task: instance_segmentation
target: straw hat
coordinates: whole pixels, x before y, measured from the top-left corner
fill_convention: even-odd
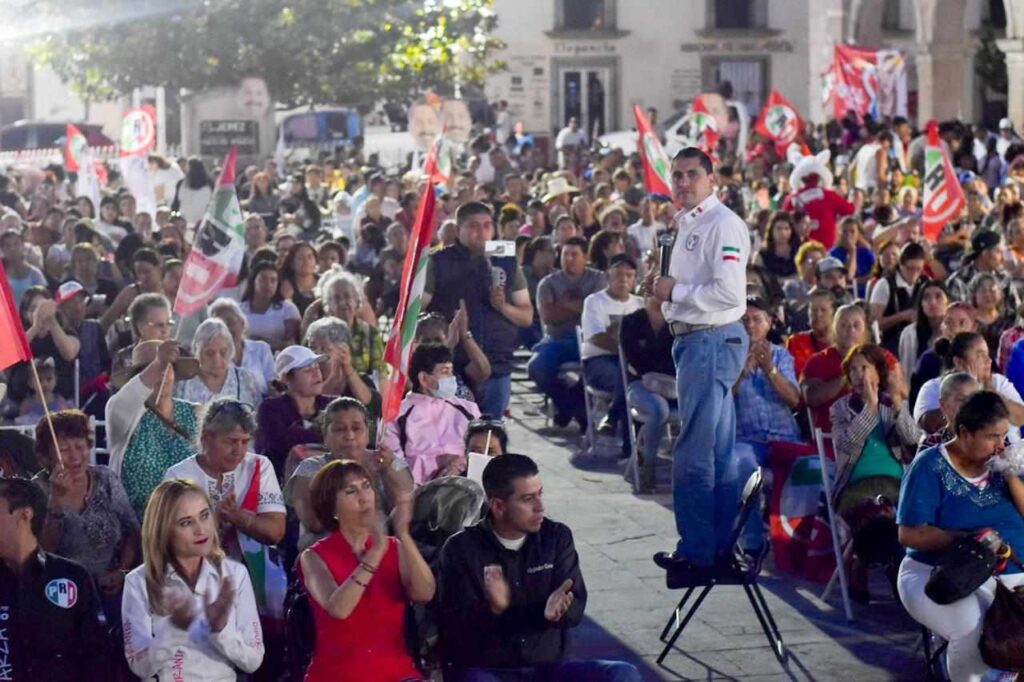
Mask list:
[[[542,198],[542,202],[546,203],[562,195],[566,194],[579,193],[579,189],[571,185],[567,179],[563,177],[557,176],[547,180],[547,192]]]

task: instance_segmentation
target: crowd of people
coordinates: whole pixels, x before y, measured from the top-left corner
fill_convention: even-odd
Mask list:
[[[517,351],[530,351],[525,370],[557,429],[609,436],[628,458],[636,441],[641,493],[655,490],[657,453],[674,415],[685,433],[710,410],[734,420],[735,444],[706,443],[733,491],[707,507],[679,504],[679,493],[709,472],[675,464],[676,517],[703,561],[727,551],[706,518],[728,519],[747,474],[770,464],[776,445],[813,441],[815,428],[832,435],[836,467],[833,503],[853,535],[852,597],[868,601],[867,567],[883,564],[911,615],[948,640],[951,678],[973,681],[986,671],[976,646],[992,584],[949,612],[923,594],[928,569],[957,536],[986,528],[1024,552],[1024,509],[1017,476],[987,469],[1024,425],[1024,202],[1024,146],[1004,119],[997,133],[951,120],[938,127],[968,201],[934,243],[921,235],[924,138],[902,117],[880,122],[848,119],[806,130],[811,155],[786,160],[755,134],[747,150],[721,145],[717,167],[697,149],[685,150],[689,186],[714,188],[697,200],[646,194],[640,158],[590,144],[572,120],[557,138],[556,163],[540,166],[533,142],[480,129],[437,194],[435,233],[408,370],[409,388],[394,420],[381,423],[385,341],[399,302],[401,273],[426,182],[419,169],[389,170],[341,151],[289,170],[268,159],[239,173],[236,187],[245,217],[245,261],[238,286],[224,289],[195,316],[173,312],[190,245],[211,194],[211,171],[202,159],[149,159],[167,200],[151,215],[141,212],[113,169],[99,207],[77,192],[75,178],[55,164],[36,174],[0,174],[0,246],[9,284],[35,358],[6,372],[1,417],[24,431],[2,431],[0,495],[0,608],[15,615],[8,625],[15,679],[47,671],[46,679],[233,679],[240,671],[261,679],[467,680],[637,680],[640,673],[628,663],[568,659],[565,634],[583,618],[588,595],[570,529],[544,515],[542,470],[514,447],[505,428]],[[659,235],[676,234],[673,261],[686,269],[700,240],[713,240],[721,260],[747,274],[738,287],[658,290]],[[702,363],[711,352],[726,353],[736,372],[722,400],[678,393],[678,376],[698,387],[717,380]],[[739,306],[737,317],[682,329],[672,318],[691,298]],[[727,234],[702,234],[698,215],[721,204],[738,216]],[[742,536],[746,552],[769,551],[757,518]],[[611,397],[603,415],[587,414],[584,384]],[[717,329],[717,341],[694,343],[694,327]],[[469,476],[473,457],[489,458],[481,474]]]

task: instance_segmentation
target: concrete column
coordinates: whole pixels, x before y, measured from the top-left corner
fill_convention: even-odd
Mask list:
[[[939,121],[961,117],[963,112],[961,97],[963,82],[963,69],[969,60],[962,44],[920,44],[915,59],[918,81],[918,124],[922,126],[931,118]]]
[[[1006,60],[1008,87],[1007,93],[1008,115],[1017,130],[1024,129],[1024,39],[1017,38],[997,41],[997,46],[1004,52]]]

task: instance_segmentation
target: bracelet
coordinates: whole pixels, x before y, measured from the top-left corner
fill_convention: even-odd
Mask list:
[[[245,516],[244,530],[248,532],[251,528],[253,522],[256,516],[256,513],[246,513]]]
[[[363,583],[353,576],[349,578],[356,584],[364,588],[368,588],[368,583]]]
[[[372,574],[376,573],[376,569],[369,564],[361,561],[359,564],[360,567]]]

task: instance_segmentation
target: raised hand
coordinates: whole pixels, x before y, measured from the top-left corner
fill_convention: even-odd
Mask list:
[[[510,588],[500,565],[490,565],[484,567],[484,590],[491,612],[498,616],[510,606]]]
[[[180,630],[188,630],[197,615],[193,600],[190,594],[180,590],[167,590],[164,594],[163,602],[164,610],[173,625]]]
[[[573,584],[573,579],[566,579],[557,589],[550,594],[545,606],[544,615],[549,622],[556,622],[560,621],[574,600],[574,595],[571,591]]]
[[[220,632],[226,625],[233,604],[236,591],[230,578],[226,577],[222,580],[220,592],[214,600],[210,601],[204,596],[204,607],[206,618],[212,632]]]

